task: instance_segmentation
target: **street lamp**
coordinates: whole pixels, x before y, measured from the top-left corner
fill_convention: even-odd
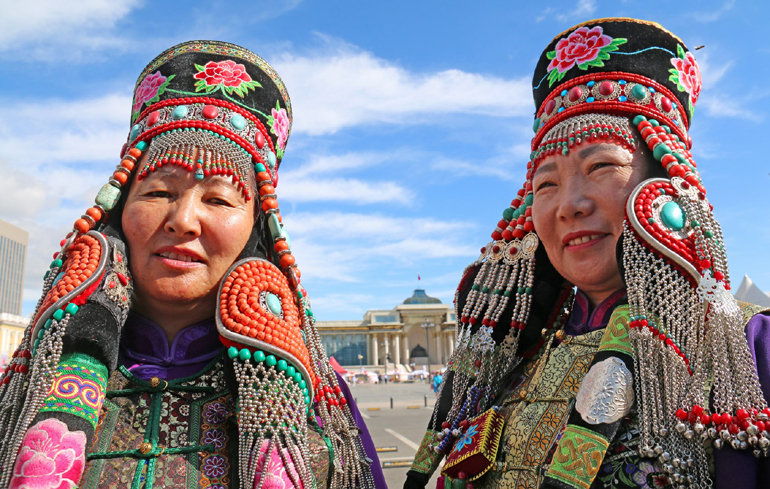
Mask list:
[[[363,370],[362,363],[363,356],[362,354],[358,354],[358,357],[361,371],[363,374]]]
[[[433,322],[427,319],[419,326],[424,329],[425,329],[426,333],[427,353],[428,357],[427,358],[427,365],[428,375],[430,375],[430,347],[429,330],[436,326]]]

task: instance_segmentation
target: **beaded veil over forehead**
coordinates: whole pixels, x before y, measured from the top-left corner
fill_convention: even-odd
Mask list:
[[[556,36],[543,51],[534,73],[533,92],[536,105],[531,152],[524,183],[492,233],[492,241],[481,249],[481,256],[465,270],[457,295],[457,347],[448,363],[452,381],[441,392],[427,435],[411,470],[428,475],[457,440],[468,420],[490,408],[520,361],[564,335],[560,330],[572,306],[572,287],[554,270],[542,248],[530,213],[534,198],[532,180],[536,167],[551,155],[566,155],[577,145],[598,142],[615,143],[633,153],[643,143],[668,176],[644,181],[628,197],[623,236],[619,245],[619,263],[627,289],[630,315],[626,339],[633,345],[617,356],[633,373],[641,430],[640,455],[658,462],[671,481],[680,485],[710,486],[702,437],[716,438],[715,447],[729,442],[733,447],[754,449],[755,456],[768,456],[770,444],[761,430],[770,417],[743,334],[743,314],[732,296],[723,238],[692,155],[689,130],[701,89],[700,71],[694,57],[681,40],[656,23],[634,19],[614,18],[584,22]],[[615,429],[574,412],[569,421],[579,423],[576,429],[606,437]],[[547,475],[559,488],[573,476],[553,464]],[[753,435],[725,430],[734,415]],[[709,413],[709,389],[713,384],[714,410]]]

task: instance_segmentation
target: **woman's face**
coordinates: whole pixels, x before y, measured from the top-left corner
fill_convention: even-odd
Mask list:
[[[622,233],[626,201],[632,190],[647,177],[646,156],[641,150],[632,153],[615,144],[598,142],[579,146],[565,155],[555,155],[543,160],[535,172],[533,180],[534,199],[532,207],[533,222],[550,260],[560,274],[586,294],[594,306],[623,286],[616,258],[616,244]]]
[[[196,180],[193,173],[179,167],[167,165],[150,174],[147,178],[133,181],[122,216],[122,225],[130,253],[130,266],[134,281],[135,297],[142,308],[168,304],[192,303],[211,300],[211,311],[215,306],[218,286],[225,273],[241,253],[251,233],[254,223],[254,205],[244,199],[241,193],[230,180],[219,176],[210,176],[201,181]],[[137,167],[142,168],[144,162],[140,160]]]

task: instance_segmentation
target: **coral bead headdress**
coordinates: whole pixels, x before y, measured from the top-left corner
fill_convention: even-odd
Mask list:
[[[43,406],[59,357],[73,348],[84,349],[114,371],[120,331],[130,307],[132,284],[120,222],[124,203],[132,178],[148,178],[163,165],[174,165],[194,173],[197,180],[218,176],[230,179],[247,200],[256,199],[261,209],[246,247],[222,280],[215,322],[234,367],[238,387],[239,463],[241,487],[251,486],[260,459],[255,455],[266,441],[283,457],[287,454],[298,471],[287,471],[296,487],[313,487],[307,448],[308,418],[318,415],[333,446],[333,454],[345,463],[332,463],[331,487],[374,487],[369,464],[358,434],[357,427],[315,329],[313,316],[281,217],[276,194],[278,171],[291,129],[292,113],[288,92],[276,72],[261,57],[236,45],[214,41],[191,41],[172,47],[155,58],[139,76],[134,93],[129,137],[121,152],[120,163],[96,197],[94,206],[75,222],[47,274],[42,297],[35,312],[34,319],[0,384],[0,423],[5,429],[0,442],[0,466],[12,466],[22,437]],[[93,431],[76,416],[66,419],[92,435]],[[10,472],[0,472],[0,487],[8,484]]]
[[[768,411],[743,333],[744,318],[731,293],[724,243],[691,152],[692,142],[688,132],[701,89],[700,71],[694,57],[683,42],[657,24],[640,20],[616,18],[588,21],[559,34],[543,52],[532,79],[536,110],[534,133],[525,183],[502,217],[478,260],[464,272],[457,300],[457,348],[449,362],[452,375],[437,404],[429,427],[434,433],[427,453],[416,458],[426,467],[445,454],[460,435],[464,421],[492,406],[513,369],[561,327],[570,311],[572,287],[554,270],[542,249],[531,216],[533,195],[531,179],[537,166],[550,155],[567,153],[576,146],[593,141],[612,142],[632,152],[644,143],[669,177],[645,180],[629,195],[619,262],[627,288],[630,311],[630,340],[634,348],[627,361],[632,369],[641,426],[640,455],[657,460],[674,483],[709,484],[702,438],[712,438],[717,448],[724,443],[753,450],[756,456],[768,455]],[[711,411],[708,397],[711,386],[714,397]]]

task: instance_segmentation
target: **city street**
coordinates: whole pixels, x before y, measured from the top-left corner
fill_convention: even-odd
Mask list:
[[[375,445],[379,449],[389,449],[378,453],[389,489],[398,489],[402,487],[413,458],[425,432],[436,398],[426,382],[406,383],[389,383],[384,385],[364,384],[351,385],[351,391],[356,399],[361,413],[364,417]],[[431,489],[435,488],[438,470],[434,475],[427,487]],[[394,401],[391,410],[391,397]],[[427,394],[427,409],[425,398]]]

